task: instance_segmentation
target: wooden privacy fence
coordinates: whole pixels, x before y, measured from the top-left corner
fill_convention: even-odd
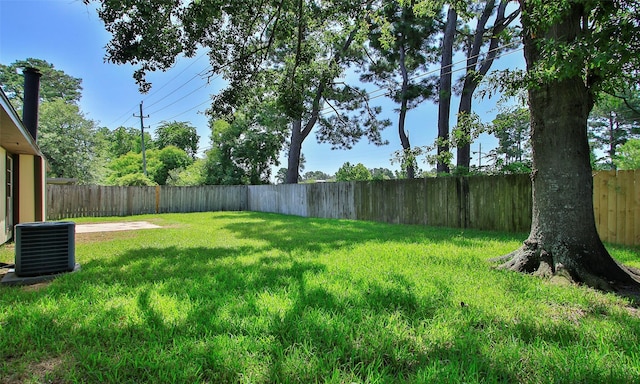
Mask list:
[[[85,216],[125,216],[139,214],[208,211],[245,211],[270,212],[310,217],[348,219],[519,232],[530,230],[532,205],[531,194],[531,183],[529,175],[493,176],[453,177],[405,180],[253,186],[145,187],[120,187],[49,185],[47,189],[47,218],[52,220]],[[604,241],[640,246],[640,171],[621,171],[617,172],[599,172],[594,175],[594,211],[599,234]]]
[[[98,186],[47,185],[47,220],[58,220],[64,218],[88,217],[123,216],[142,214],[195,212],[232,210],[239,211],[247,210],[246,201],[246,186],[208,186],[186,187],[132,187]]]
[[[594,173],[594,212],[598,232],[602,240],[627,245],[640,245],[640,170],[633,171],[601,171]]]

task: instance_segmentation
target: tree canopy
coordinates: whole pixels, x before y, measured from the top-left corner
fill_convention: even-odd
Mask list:
[[[591,113],[589,121],[589,128],[590,142],[595,150],[603,151],[605,155],[597,159],[598,164],[607,168],[616,167],[616,158],[618,148],[630,139],[640,137],[640,90],[630,90],[632,91],[623,92],[619,95],[613,95],[605,93],[598,96],[596,103]]]
[[[362,181],[371,180],[372,178],[371,172],[361,163],[353,165],[347,161],[339,168],[335,175],[336,181]]]
[[[187,122],[180,122],[174,121],[172,122],[163,122],[156,128],[155,133],[156,138],[155,142],[159,149],[162,149],[168,146],[174,146],[181,149],[194,159],[197,153],[198,147],[198,143],[200,138],[195,127]]]
[[[283,145],[286,132],[285,118],[279,112],[272,102],[264,105],[260,108],[254,104],[255,109],[248,106],[241,112],[237,112],[230,122],[220,119],[211,122],[211,147],[206,156],[205,175],[206,184],[223,184],[227,185],[240,184],[262,184],[269,183],[271,174],[271,167],[279,164],[278,157]]]
[[[95,161],[94,138],[96,128],[94,122],[85,118],[80,111],[78,105],[66,103],[62,98],[46,102],[40,106],[40,118],[38,140],[38,144],[46,158],[49,169],[47,173],[50,177],[75,178],[81,183],[95,182],[94,165]]]
[[[27,67],[32,67],[38,69],[42,74],[40,82],[40,94],[41,102],[47,102],[59,99],[66,103],[77,104],[81,97],[82,86],[81,86],[82,80],[71,76],[61,70],[55,69],[54,65],[42,59],[28,58],[24,60],[19,60],[7,65],[0,64],[0,82],[3,90],[16,109],[21,110],[24,90],[24,79],[21,70]]]
[[[287,182],[297,182],[304,139],[317,127],[316,137],[319,141],[326,142],[337,148],[349,148],[364,136],[374,144],[384,144],[379,131],[389,124],[376,118],[380,110],[369,106],[367,93],[343,81],[345,70],[364,55],[365,30],[369,12],[379,1],[334,0],[325,2],[297,1],[247,1],[239,2],[216,0],[195,1],[184,4],[177,2],[161,2],[150,5],[144,0],[103,0],[98,12],[112,38],[107,47],[107,60],[117,63],[135,63],[140,67],[133,75],[143,91],[150,89],[145,76],[147,72],[170,67],[180,53],[191,57],[199,46],[208,48],[213,73],[222,73],[230,85],[215,97],[211,111],[214,118],[229,118],[256,90],[271,85],[282,113],[289,118],[290,129]]]
[[[640,169],[640,139],[631,139],[624,144],[619,147],[618,153],[613,161],[617,168],[621,170],[636,170]]]
[[[405,126],[406,116],[408,112],[434,93],[434,84],[427,78],[417,76],[426,72],[428,65],[436,60],[437,48],[432,45],[438,30],[436,21],[434,17],[415,14],[411,6],[403,6],[395,2],[390,1],[384,3],[380,11],[383,22],[370,25],[370,45],[373,52],[367,70],[360,78],[365,81],[371,81],[390,90],[389,95],[393,101],[400,105],[399,109],[397,129],[405,158],[402,164],[405,169],[408,178],[415,178],[415,168],[413,162],[407,159],[412,149],[408,133]]]

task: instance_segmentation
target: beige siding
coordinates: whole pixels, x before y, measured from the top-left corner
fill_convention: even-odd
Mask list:
[[[7,203],[6,164],[6,157],[7,153],[4,148],[0,147],[0,244],[2,244],[9,240],[11,232],[10,228],[8,228],[6,217],[7,217]]]
[[[19,184],[18,182],[19,194],[19,223],[31,222],[35,221],[35,189],[34,166],[34,157],[30,155],[19,155]]]

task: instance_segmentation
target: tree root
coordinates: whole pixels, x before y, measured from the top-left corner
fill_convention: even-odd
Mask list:
[[[541,247],[534,241],[526,240],[520,249],[506,255],[488,260],[499,265],[495,268],[530,274],[557,282],[585,285],[606,292],[613,292],[632,299],[640,304],[640,270],[620,265],[607,255],[608,259],[603,258],[602,263],[606,266],[598,265],[599,270],[593,271],[588,263],[583,265],[568,258],[555,257],[552,253]]]

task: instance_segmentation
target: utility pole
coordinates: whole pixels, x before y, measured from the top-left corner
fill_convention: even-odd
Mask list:
[[[141,149],[143,165],[143,172],[144,176],[147,176],[146,163],[145,147],[144,136],[144,118],[149,118],[149,115],[145,116],[143,114],[143,101],[141,101],[139,106],[140,110],[140,114],[139,116],[133,115],[133,117],[139,117],[140,119],[141,133]]]
[[[479,143],[479,149],[477,152],[473,152],[474,154],[478,154],[478,169],[481,170],[482,166],[482,159],[483,155],[481,143]]]

